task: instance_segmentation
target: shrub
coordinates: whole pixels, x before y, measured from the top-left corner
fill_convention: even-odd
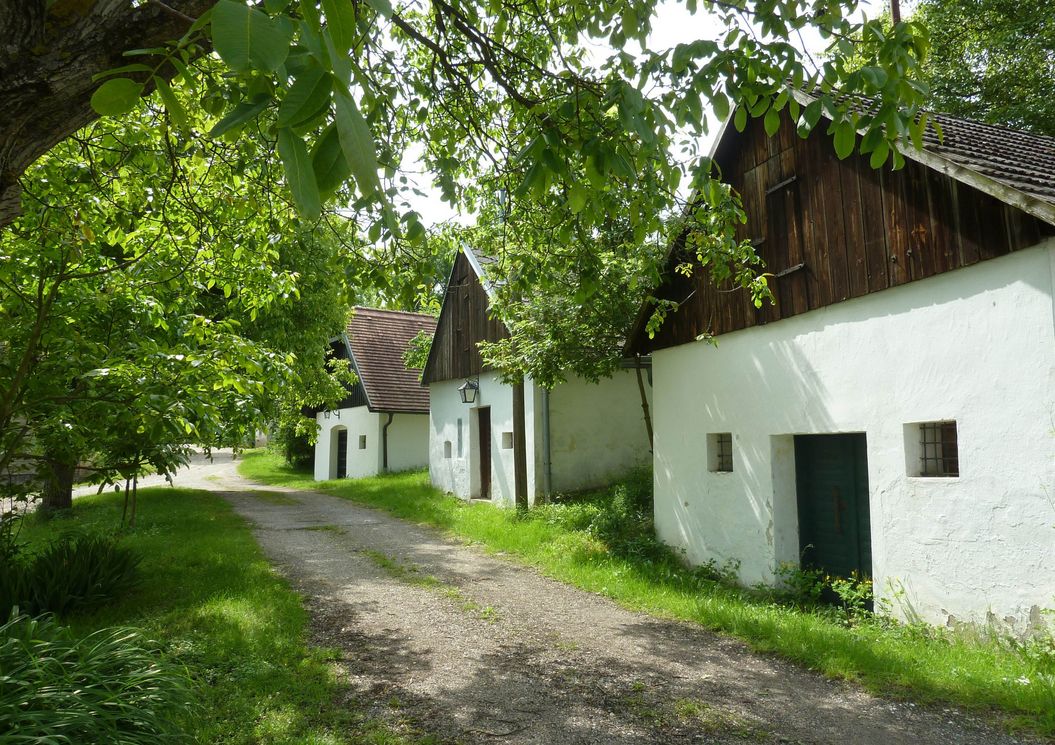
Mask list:
[[[287,465],[298,470],[310,469],[314,462],[314,447],[307,433],[299,430],[293,423],[283,423],[272,432],[269,439],[269,446],[275,449],[281,453]]]
[[[131,589],[136,584],[141,556],[127,546],[121,545],[117,535],[70,532],[62,535],[35,553],[22,552],[7,560],[0,578],[0,612],[6,617],[16,605],[32,615],[49,612],[61,615],[90,608],[117,597]]]
[[[0,630],[0,732],[6,732],[3,741],[14,745],[25,743],[116,743],[129,744],[187,741],[180,725],[192,701],[187,677],[180,668],[163,661],[156,650],[132,628],[103,628],[79,640],[49,617],[35,618],[15,612]]]

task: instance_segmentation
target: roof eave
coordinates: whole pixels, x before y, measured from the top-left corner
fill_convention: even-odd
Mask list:
[[[1005,203],[1015,207],[1048,224],[1055,225],[1055,205],[1040,199],[958,163],[940,154],[925,150],[921,150],[911,146],[900,151],[903,156],[920,164],[944,174],[960,182],[977,189]],[[792,92],[796,100],[803,105],[811,103],[817,99],[808,93],[797,89]],[[858,135],[865,135],[867,128],[859,128]]]

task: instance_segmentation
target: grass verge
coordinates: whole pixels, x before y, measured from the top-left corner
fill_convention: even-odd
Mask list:
[[[757,651],[775,653],[832,677],[856,681],[870,691],[887,696],[954,703],[980,713],[996,713],[1009,727],[1055,737],[1055,647],[1049,638],[1022,643],[1005,639],[974,637],[924,626],[902,626],[878,619],[849,624],[821,608],[801,608],[762,593],[729,585],[711,572],[685,569],[674,554],[643,533],[650,520],[639,516],[640,525],[621,536],[620,516],[606,512],[613,493],[601,493],[584,503],[546,506],[525,516],[487,504],[469,503],[444,495],[430,485],[426,473],[404,473],[364,479],[321,482],[285,466],[280,456],[261,451],[247,453],[239,467],[241,474],[260,483],[321,491],[382,509],[398,517],[434,526],[536,567],[551,577],[612,598],[627,607],[666,617],[688,620],[741,638]],[[607,521],[615,526],[599,530]]]
[[[198,703],[190,734],[195,742],[231,744],[336,745],[340,743],[369,743],[377,745],[418,742],[413,733],[402,734],[356,710],[336,676],[336,652],[307,645],[307,614],[297,594],[270,567],[243,520],[219,497],[207,492],[168,488],[140,489],[139,526],[122,541],[144,555],[140,586],[118,601],[93,613],[61,619],[78,635],[86,635],[99,628],[117,625],[136,626],[161,645],[165,654],[187,668]],[[119,522],[121,503],[113,493],[76,499],[71,515],[45,520],[31,515],[21,535],[28,544],[45,541],[74,526],[112,530]]]

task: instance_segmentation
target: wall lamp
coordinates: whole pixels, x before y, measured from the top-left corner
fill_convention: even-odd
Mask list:
[[[458,388],[459,395],[462,403],[469,404],[475,403],[479,389],[479,384],[478,379],[469,378]]]

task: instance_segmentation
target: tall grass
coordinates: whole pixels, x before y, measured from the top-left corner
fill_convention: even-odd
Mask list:
[[[336,678],[339,652],[307,645],[307,614],[298,595],[277,575],[261,552],[248,527],[217,494],[182,489],[141,489],[138,527],[123,538],[124,544],[143,557],[140,569],[142,580],[135,591],[92,611],[65,617],[74,639],[87,639],[100,628],[129,625],[141,629],[145,637],[157,640],[163,658],[185,669],[191,680],[190,690],[198,706],[188,725],[192,740],[213,745],[337,745],[343,743],[376,743],[380,745],[417,741],[416,736],[399,734],[364,715]],[[75,526],[82,530],[100,531],[119,524],[122,504],[115,494],[106,494],[76,499],[71,515],[46,521],[30,519],[22,531],[32,550]],[[79,742],[122,742],[103,738],[75,740]]]
[[[48,743],[119,743],[133,745],[190,741],[183,728],[193,712],[191,692],[183,669],[159,656],[154,644],[145,640],[140,632],[126,628],[107,628],[79,637],[49,617],[37,618],[15,613],[0,629],[0,732],[7,732],[1,740],[12,745]]]
[[[856,681],[875,693],[918,700],[952,702],[980,712],[995,712],[1010,725],[1055,736],[1055,649],[1044,638],[1025,643],[983,634],[968,635],[924,626],[904,626],[878,619],[848,624],[845,616],[819,605],[803,606],[773,594],[732,586],[721,567],[687,568],[675,554],[655,541],[649,512],[640,506],[648,500],[638,479],[566,504],[550,505],[526,514],[445,496],[429,485],[426,473],[397,474],[366,479],[319,482],[282,464],[280,457],[262,452],[247,453],[240,467],[242,474],[261,483],[321,491],[384,510],[398,517],[434,526],[536,567],[552,577],[612,598],[627,607],[665,617],[689,620],[713,630],[737,636],[756,650],[775,653],[833,677]]]

